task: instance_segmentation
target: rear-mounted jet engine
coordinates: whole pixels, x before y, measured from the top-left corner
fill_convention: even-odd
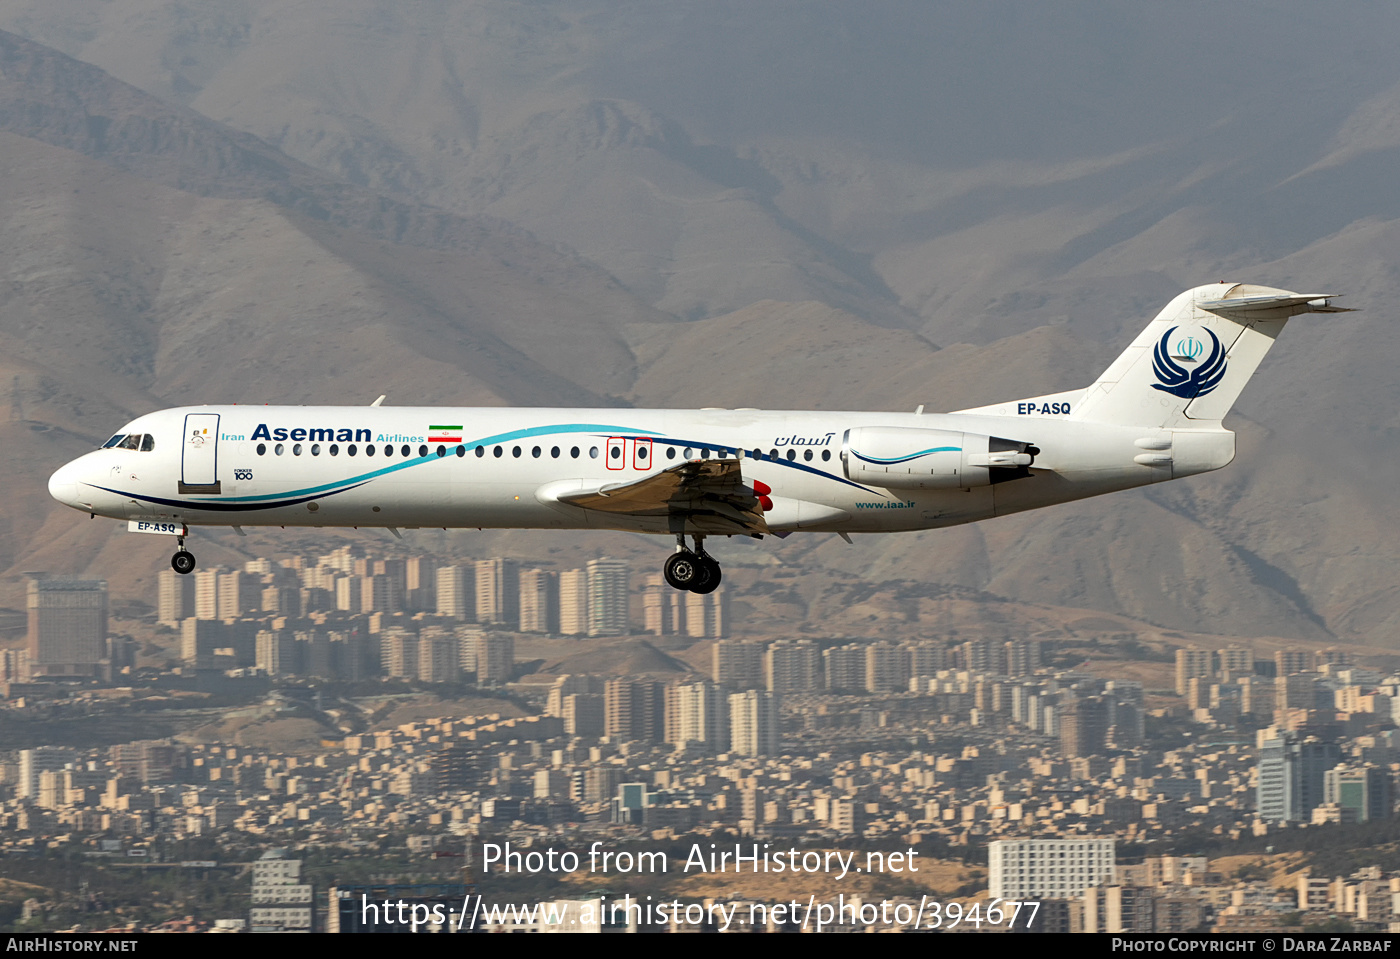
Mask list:
[[[1039,449],[1025,442],[954,431],[893,427],[861,427],[845,431],[841,454],[846,476],[853,481],[873,486],[898,489],[970,489],[1030,476],[1030,468]]]

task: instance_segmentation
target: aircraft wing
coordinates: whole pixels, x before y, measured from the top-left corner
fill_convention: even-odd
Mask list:
[[[713,533],[768,533],[759,492],[744,483],[739,459],[713,459],[691,461],[632,481],[607,484],[596,488],[557,493],[556,501],[581,508],[635,516],[665,516],[683,518],[692,525]]]

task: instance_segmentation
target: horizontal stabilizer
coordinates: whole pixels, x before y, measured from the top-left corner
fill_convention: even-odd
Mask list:
[[[1203,310],[1220,313],[1242,313],[1281,309],[1287,309],[1290,314],[1315,312],[1324,313],[1350,312],[1355,310],[1332,305],[1329,301],[1338,294],[1288,294],[1284,295],[1257,295],[1198,301],[1196,305]]]
[[[1160,428],[1222,428],[1220,424],[1288,320],[1297,314],[1351,312],[1331,304],[1334,294],[1304,294],[1252,284],[1217,283],[1186,291],[1171,301],[1101,376],[1072,410],[1069,418],[1099,423]]]

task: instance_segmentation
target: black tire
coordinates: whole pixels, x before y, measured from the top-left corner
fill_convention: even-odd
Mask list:
[[[720,584],[722,580],[722,572],[718,562],[707,556],[697,556],[698,564],[702,572],[696,579],[690,590],[698,594],[707,594],[713,592]]]
[[[171,563],[172,568],[178,573],[182,575],[186,575],[193,571],[196,565],[195,557],[189,552],[183,549],[176,552],[172,558]]]
[[[700,565],[699,558],[694,554],[688,551],[675,553],[666,560],[663,569],[663,575],[669,585],[678,590],[690,590],[700,572]]]

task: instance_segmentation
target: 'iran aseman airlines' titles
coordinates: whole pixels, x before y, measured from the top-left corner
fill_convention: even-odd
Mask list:
[[[1234,436],[1221,422],[1289,318],[1305,312],[1344,312],[1325,294],[1299,294],[1258,286],[1223,283],[1195,288],[1176,297],[1090,387],[945,414],[723,410],[207,406],[156,411],[129,422],[102,447],[61,467],[48,482],[52,496],[75,509],[177,536],[173,568],[187,574],[196,564],[184,541],[192,526],[424,527],[628,530],[673,535],[677,546],[664,565],[665,578],[676,588],[707,592],[717,587],[722,571],[704,547],[706,537],[823,532],[842,534],[908,531],[960,524],[1218,469],[1234,459]]]

